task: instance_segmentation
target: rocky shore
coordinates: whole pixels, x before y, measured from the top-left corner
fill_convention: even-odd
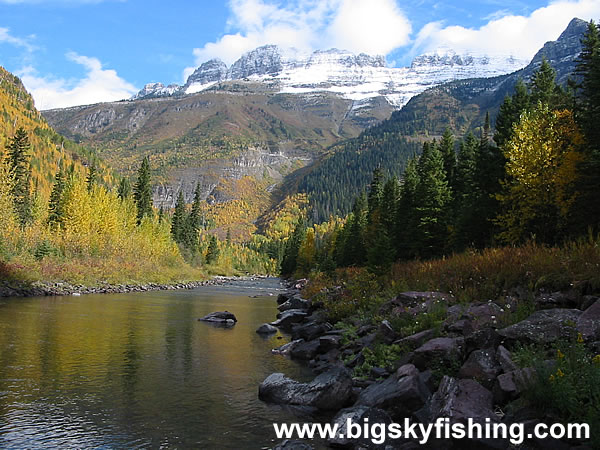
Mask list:
[[[250,281],[265,277],[260,275],[238,277],[216,276],[207,280],[194,281],[178,283],[168,284],[147,283],[141,284],[118,284],[100,283],[95,286],[88,286],[63,282],[43,282],[37,281],[30,283],[21,283],[6,281],[0,281],[0,297],[60,296],[109,293],[120,293],[141,292],[165,290],[193,289],[203,286],[210,286],[221,285],[233,281]]]
[[[567,292],[537,293],[534,298],[519,298],[518,291],[499,301],[459,303],[449,294],[437,292],[405,292],[379,305],[375,314],[369,317],[357,316],[344,320],[344,327],[330,322],[320,300],[332,292],[322,292],[313,299],[303,299],[301,290],[306,281],[293,282],[288,292],[279,295],[278,319],[270,324],[291,335],[292,342],[272,351],[307,364],[318,374],[311,383],[300,383],[279,373],[272,374],[259,385],[259,398],[265,402],[302,407],[322,414],[328,410],[332,421],[343,428],[349,416],[357,423],[363,422],[388,424],[409,419],[414,423],[433,423],[439,418],[448,418],[451,423],[467,423],[468,419],[481,424],[523,424],[528,435],[538,423],[553,424],[566,420],[553,408],[541,412],[532,405],[530,393],[539,391],[551,397],[554,389],[575,389],[570,382],[593,390],[594,379],[581,380],[588,374],[599,375],[600,354],[600,295],[588,286],[580,286]],[[328,441],[330,447],[354,449],[410,449],[423,448],[446,449],[588,449],[597,444],[575,440],[527,439],[517,447],[507,439],[442,440],[420,445],[417,439],[399,439],[375,445],[369,439],[355,440],[336,438]],[[310,441],[285,440],[274,449],[311,449]],[[598,399],[585,397],[596,393],[582,396],[582,408],[599,408]],[[592,439],[599,432],[591,424]],[[401,328],[412,320],[414,326]]]

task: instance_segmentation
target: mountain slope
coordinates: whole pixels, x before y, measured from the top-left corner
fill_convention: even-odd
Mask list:
[[[408,158],[420,151],[422,141],[441,135],[448,126],[456,136],[463,136],[466,132],[482,126],[486,111],[494,118],[505,96],[512,93],[515,85],[520,78],[528,80],[545,57],[556,70],[558,83],[564,83],[575,69],[575,60],[581,51],[581,39],[587,27],[586,22],[574,18],[557,41],[547,42],[526,67],[514,73],[497,77],[455,81],[432,88],[414,97],[400,110],[394,112],[390,118],[377,125],[366,130],[357,138],[333,146],[328,154],[287,185],[287,193],[301,192],[308,195],[313,213],[312,219],[318,222],[328,219],[329,214],[346,215],[350,210],[352,201],[369,182],[372,171],[380,165],[388,175],[400,175]]]
[[[77,172],[85,174],[87,170],[86,166],[93,162],[97,164],[101,175],[107,183],[112,182],[112,174],[98,160],[95,154],[57,134],[48,124],[42,115],[34,107],[33,99],[24,87],[19,78],[0,67],[0,152],[4,152],[8,143],[19,127],[23,127],[27,132],[31,145],[30,155],[33,182],[38,188],[40,194],[47,197],[54,181],[54,176],[60,164],[67,167],[73,164]]]

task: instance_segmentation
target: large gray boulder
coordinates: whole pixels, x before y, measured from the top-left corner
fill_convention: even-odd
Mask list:
[[[255,332],[261,335],[267,335],[276,333],[278,331],[277,328],[267,323],[260,325],[260,327]]]
[[[280,312],[293,309],[297,309],[308,310],[311,306],[311,302],[302,298],[298,295],[295,295],[290,298],[284,302],[280,304],[277,308]]]
[[[272,450],[313,450],[312,446],[304,442],[298,440],[286,439],[275,446]]]
[[[364,406],[384,409],[388,411],[395,420],[411,416],[416,411],[422,408],[430,396],[429,390],[423,382],[418,369],[413,364],[408,364],[399,368],[394,374],[383,381],[375,383],[371,385],[361,392],[354,406]]]
[[[264,401],[279,404],[294,405],[312,407],[324,410],[337,410],[347,405],[352,396],[352,379],[348,371],[343,368],[336,367],[319,375],[310,383],[300,383],[285,376],[281,373],[274,373],[268,376],[259,386],[259,398]]]
[[[414,351],[413,363],[420,369],[423,370],[429,366],[429,363],[435,360],[450,363],[455,363],[462,364],[464,356],[465,347],[464,338],[460,337],[458,338],[440,337],[428,341]]]
[[[587,341],[596,341],[600,340],[600,300],[598,300],[587,308],[579,318],[577,322],[577,331],[582,334],[583,339]]]
[[[433,395],[430,406],[431,416],[431,420],[434,421],[439,418],[449,418],[451,423],[466,423],[470,417],[476,422],[484,422],[486,418],[490,418],[493,423],[499,421],[498,417],[493,410],[493,397],[492,392],[485,388],[475,381],[470,379],[463,379],[459,380],[448,376],[444,376],[440,384],[437,392]]]
[[[379,449],[384,448],[385,442],[374,443],[369,435],[368,439],[362,432],[366,421],[371,427],[374,424],[380,424],[386,427],[392,423],[392,420],[386,412],[380,409],[363,406],[353,406],[353,407],[342,409],[334,418],[332,423],[338,426],[337,436],[328,440],[330,445],[337,448],[359,449]],[[361,431],[359,439],[352,436],[352,431],[348,429],[348,419],[352,423],[360,426]],[[348,438],[350,434],[353,438]]]
[[[576,325],[582,312],[576,309],[551,309],[549,310],[540,310],[535,312],[526,319],[522,321],[498,331],[499,335],[511,341],[515,341],[544,344],[554,342],[563,338],[569,338],[575,331]]]
[[[237,319],[234,314],[227,311],[220,312],[214,312],[207,315],[197,320],[202,321],[209,322],[227,325],[232,325],[236,323]]]
[[[285,331],[290,331],[293,324],[300,322],[307,316],[307,312],[303,310],[293,309],[282,312],[278,314],[278,319],[270,324],[274,326],[284,330]]]
[[[492,349],[474,350],[468,358],[459,371],[458,376],[460,378],[471,378],[476,380],[489,389],[493,388],[496,377],[503,371],[496,357],[496,352]]]

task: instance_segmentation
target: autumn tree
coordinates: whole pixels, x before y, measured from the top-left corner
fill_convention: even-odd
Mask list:
[[[541,103],[530,112],[524,113],[505,149],[507,178],[504,182],[504,191],[498,196],[503,208],[496,221],[503,231],[498,236],[506,243],[520,243],[532,237],[541,242],[554,243],[565,233],[566,219],[577,195],[574,190],[577,174],[576,167],[582,156],[580,150],[583,139],[570,111],[551,111],[548,106]]]

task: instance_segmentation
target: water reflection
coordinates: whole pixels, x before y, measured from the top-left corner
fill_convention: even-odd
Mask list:
[[[298,379],[307,379],[310,375],[306,370],[281,357],[271,355],[270,349],[285,342],[276,335],[263,339],[254,332],[261,323],[273,320],[276,311],[273,297],[249,298],[254,292],[240,289],[207,288],[203,290],[52,298],[10,299],[0,302],[0,447],[88,447],[97,446],[125,448],[140,447],[260,448],[271,444],[274,438],[271,422],[294,419],[290,412],[263,404],[257,398],[257,385],[271,372],[282,371]],[[232,328],[213,327],[196,319],[215,310],[229,310],[236,314],[239,322]],[[266,291],[276,292],[277,283],[259,285]]]

